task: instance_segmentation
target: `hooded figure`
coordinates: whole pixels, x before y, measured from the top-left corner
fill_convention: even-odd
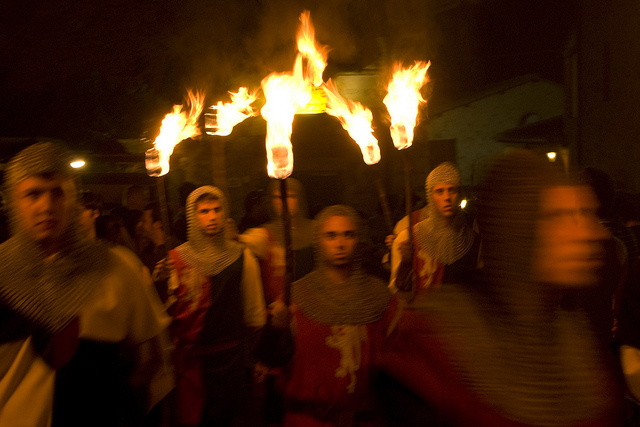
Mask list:
[[[414,301],[413,309],[405,311],[388,343],[384,370],[423,400],[446,426],[621,426],[620,388],[597,343],[584,312],[563,310],[560,302],[568,290],[596,284],[603,261],[602,243],[608,235],[596,218],[597,203],[589,188],[572,183],[567,176],[541,156],[525,150],[510,152],[500,157],[491,168],[481,193],[478,221],[483,237],[483,254],[484,266],[480,283],[448,285],[428,298]]]
[[[203,424],[226,425],[240,414],[246,401],[251,365],[247,351],[253,334],[266,323],[266,313],[258,263],[250,251],[237,242],[226,238],[225,228],[228,211],[227,199],[217,187],[203,186],[192,192],[187,199],[186,209],[188,241],[170,252],[175,268],[169,283],[176,300],[170,311],[174,318],[171,329],[175,347],[177,380],[177,418],[180,425],[197,425]]]
[[[10,162],[5,177],[12,237],[0,246],[0,303],[2,339],[0,345],[4,367],[0,379],[0,425],[83,425],[118,425],[132,415],[130,404],[132,397],[128,375],[134,367],[121,358],[122,350],[153,339],[168,325],[168,318],[162,313],[160,303],[143,285],[138,274],[119,253],[84,237],[79,230],[77,192],[68,152],[59,145],[49,142],[41,142],[28,147],[17,154]]]
[[[467,221],[459,206],[460,182],[460,172],[451,162],[444,162],[431,171],[426,180],[425,186],[427,205],[427,218],[414,226],[414,236],[413,259],[404,260],[402,253],[402,245],[408,245],[409,233],[407,229],[401,232],[395,240],[392,247],[391,289],[402,291],[400,295],[409,300],[413,299],[417,293],[423,290],[436,288],[443,283],[467,281],[471,272],[476,268],[478,256],[479,240]]]
[[[278,180],[273,180],[269,186],[267,196],[271,199],[270,210],[271,220],[263,226],[251,229],[239,236],[239,240],[250,248],[260,261],[262,278],[266,303],[270,304],[283,294],[284,289],[285,267],[285,243],[282,216],[282,205],[280,189]],[[292,281],[298,280],[313,269],[313,221],[307,218],[307,204],[304,189],[300,182],[292,178],[286,178],[288,197],[287,202],[291,220],[291,241],[294,261]]]

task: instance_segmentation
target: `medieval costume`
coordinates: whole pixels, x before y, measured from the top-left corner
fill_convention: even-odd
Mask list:
[[[542,257],[541,247],[540,220],[553,221],[570,211],[552,211],[551,216],[541,216],[541,194],[549,187],[567,185],[567,178],[543,159],[525,151],[510,153],[499,160],[489,174],[482,196],[479,223],[483,236],[484,277],[476,283],[452,283],[426,298],[418,296],[413,304],[413,310],[406,310],[386,344],[384,370],[425,404],[424,414],[431,414],[426,425],[443,426],[621,426],[620,387],[607,357],[598,345],[584,312],[564,310],[561,304],[564,293],[571,285],[544,281],[538,262]],[[594,215],[575,208],[583,223],[584,230],[596,230],[599,226]],[[395,399],[388,407],[402,414],[402,402],[410,399]],[[600,236],[595,232],[585,244],[595,251]],[[597,277],[593,267],[589,281]],[[405,425],[415,425],[410,416]]]
[[[226,199],[219,189],[209,186],[203,186],[191,193],[187,199],[186,212],[188,223],[188,241],[169,252],[176,268],[169,283],[177,300],[170,310],[174,319],[171,328],[175,349],[176,373],[177,421],[183,425],[198,425],[202,422],[223,425],[232,421],[241,411],[249,387],[251,364],[249,356],[252,332],[266,324],[266,313],[258,264],[252,253],[240,244],[225,237],[224,228],[212,237],[201,229],[196,217],[197,199],[204,195],[210,195],[219,201],[226,218],[229,212]]]
[[[414,225],[414,259],[411,265],[402,264],[399,245],[410,238],[408,229],[403,230],[394,241],[392,248],[391,288],[407,299],[412,299],[416,293],[429,289],[436,289],[443,283],[459,282],[467,279],[468,275],[475,269],[478,261],[479,240],[477,235],[467,223],[465,216],[456,205],[453,220],[444,219],[438,211],[432,194],[434,186],[441,184],[460,186],[460,173],[452,163],[444,162],[434,169],[427,178],[425,186],[427,202],[425,219]]]
[[[5,176],[13,234],[0,248],[0,316],[2,320],[0,348],[0,424],[33,426],[62,425],[83,425],[112,426],[135,422],[136,408],[130,408],[131,387],[128,382],[135,366],[135,345],[155,338],[167,325],[169,320],[163,313],[159,301],[146,291],[137,274],[119,254],[82,236],[77,226],[76,195],[66,151],[51,143],[37,143],[18,153],[10,163]],[[20,183],[32,177],[64,179],[63,188],[53,190],[64,202],[69,221],[64,227],[56,253],[47,254],[29,233],[19,216],[15,190]],[[122,356],[127,353],[131,359]]]
[[[282,333],[292,333],[294,351],[291,360],[284,368],[285,426],[341,426],[370,425],[377,418],[371,391],[371,376],[381,342],[385,336],[396,306],[390,295],[384,282],[365,273],[361,268],[357,256],[351,267],[351,273],[346,283],[337,283],[327,275],[327,268],[321,253],[317,250],[316,270],[292,284],[291,330],[287,329]],[[334,216],[344,216],[359,224],[359,217],[354,210],[345,206],[333,206],[322,211],[317,218],[315,236],[317,249],[319,232],[326,220]]]
[[[239,240],[250,248],[254,255],[259,259],[266,303],[270,304],[282,295],[284,286],[285,268],[285,247],[283,223],[282,219],[275,209],[274,204],[281,204],[279,181],[274,179],[269,187],[267,196],[273,199],[271,205],[271,220],[263,226],[250,229],[239,236]],[[297,210],[291,213],[291,244],[294,258],[293,273],[293,280],[298,280],[313,269],[313,249],[312,245],[313,227],[313,221],[307,218],[307,205],[304,190],[300,182],[292,178],[286,178],[286,184],[289,197],[297,198]]]

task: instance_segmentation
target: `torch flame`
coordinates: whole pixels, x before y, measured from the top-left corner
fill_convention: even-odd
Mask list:
[[[319,87],[323,82],[322,74],[325,69],[329,47],[316,43],[315,38],[315,31],[310,18],[310,11],[306,10],[300,16],[301,25],[297,37],[297,42],[298,50],[303,57],[307,60],[308,73],[314,86]]]
[[[428,80],[427,71],[430,66],[430,62],[417,62],[412,66],[403,70],[400,64],[396,65],[393,77],[388,87],[388,93],[383,101],[389,111],[391,118],[391,124],[390,131],[395,147],[400,150],[410,147],[413,141],[414,133],[414,129],[416,125],[419,105],[427,101],[420,95],[420,89]]]
[[[160,133],[154,141],[154,147],[158,151],[160,171],[156,176],[162,176],[169,172],[170,167],[169,160],[176,145],[185,139],[199,135],[200,131],[197,124],[198,118],[202,112],[205,97],[203,93],[193,93],[189,90],[188,94],[190,107],[188,112],[183,110],[183,105],[174,105],[173,112],[166,115],[162,122]]]
[[[232,131],[234,126],[248,118],[257,115],[251,105],[256,100],[257,96],[255,90],[251,95],[246,87],[240,87],[237,93],[229,92],[231,96],[231,102],[225,103],[218,101],[217,105],[209,107],[217,112],[214,114],[205,114],[206,122],[205,127],[208,129],[214,129],[206,132],[211,135],[228,136]],[[209,116],[214,116],[210,125],[209,120]]]
[[[339,119],[343,127],[360,147],[365,163],[371,165],[380,161],[381,155],[377,140],[373,135],[373,131],[371,123],[373,117],[371,111],[359,103],[344,99],[339,93],[333,82],[329,80],[324,87],[327,98],[327,114],[333,115]]]
[[[305,82],[302,71],[302,58],[299,54],[295,63],[293,74],[281,73],[283,74],[273,73],[263,79],[261,84],[266,99],[266,103],[261,110],[261,114],[267,122],[266,143],[266,148],[268,164],[267,168],[270,178],[283,179],[292,174],[293,166],[293,155],[291,142],[292,126],[293,119],[297,109],[305,106],[311,98],[310,88]]]

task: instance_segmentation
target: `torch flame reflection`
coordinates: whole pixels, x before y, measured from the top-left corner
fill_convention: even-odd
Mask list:
[[[379,162],[381,157],[377,139],[373,136],[372,121],[372,114],[370,110],[359,103],[348,100],[344,100],[331,80],[329,80],[324,87],[327,98],[327,114],[333,115],[339,119],[343,127],[360,147],[365,163],[371,165]]]
[[[305,106],[311,98],[310,87],[306,84],[302,71],[302,58],[299,54],[295,63],[293,74],[281,73],[283,74],[273,73],[262,80],[262,88],[266,99],[266,103],[261,110],[261,114],[267,122],[266,145],[268,175],[272,178],[283,179],[289,176],[293,170],[293,155],[291,142],[292,126],[293,119],[297,109]]]
[[[203,93],[193,93],[189,90],[188,94],[190,107],[188,112],[183,110],[183,105],[174,105],[173,112],[166,115],[162,122],[160,133],[154,141],[154,146],[158,153],[158,159],[160,170],[155,176],[162,176],[169,172],[170,167],[169,161],[175,146],[183,140],[192,137],[199,135],[200,131],[197,124],[198,118],[202,112],[205,97]]]
[[[326,61],[329,50],[327,46],[316,43],[315,38],[315,31],[310,18],[310,11],[306,10],[300,16],[301,25],[297,37],[297,46],[300,53],[307,61],[307,65],[309,77],[315,87],[319,87],[323,82],[322,75],[326,65]]]
[[[229,92],[231,96],[231,102],[225,103],[218,101],[217,105],[209,107],[210,109],[215,110],[215,114],[205,114],[205,125],[208,134],[213,135],[226,136],[232,133],[234,126],[248,118],[257,115],[253,109],[251,104],[256,100],[257,96],[255,90],[251,95],[246,87],[240,87],[237,93]]]
[[[414,133],[414,129],[416,125],[419,105],[427,101],[420,94],[421,87],[428,81],[427,72],[431,62],[416,62],[413,66],[403,69],[400,65],[396,65],[393,77],[388,87],[388,93],[382,102],[386,105],[391,117],[391,124],[390,131],[395,147],[400,150],[410,147],[413,141]]]

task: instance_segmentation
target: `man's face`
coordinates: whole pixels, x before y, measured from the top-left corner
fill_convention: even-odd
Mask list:
[[[81,231],[85,234],[90,235],[95,228],[95,222],[99,215],[99,211],[95,209],[85,208],[84,206],[80,206],[80,212],[78,218],[79,224]]]
[[[432,189],[432,196],[435,203],[436,210],[443,218],[450,218],[454,216],[458,209],[459,187],[455,185],[445,184],[437,184]]]
[[[195,212],[197,220],[201,230],[207,235],[212,236],[219,233],[223,230],[225,219],[224,210],[219,200],[204,200],[197,203]]]
[[[349,265],[353,260],[357,243],[357,239],[356,226],[349,217],[341,216],[334,216],[327,219],[324,223],[321,229],[319,238],[323,259],[331,266],[337,267]]]
[[[16,213],[19,219],[20,229],[27,233],[38,244],[49,246],[58,244],[62,235],[72,222],[76,190],[72,180],[58,176],[48,177],[32,176],[19,183],[14,190]]]
[[[152,210],[148,209],[143,211],[139,224],[140,228],[137,232],[142,235],[148,238],[151,238],[153,234],[153,219]]]
[[[534,260],[534,271],[539,281],[563,286],[582,286],[594,284],[597,279],[599,270],[604,264],[604,255],[602,242],[609,237],[609,233],[599,222],[596,212],[598,205],[596,198],[587,186],[560,186],[549,188],[541,193],[539,218],[537,222],[537,245]]]
[[[296,193],[292,190],[288,190],[287,195],[287,202],[289,214],[294,217],[298,212],[298,198]],[[282,201],[281,194],[278,190],[272,193],[272,201],[275,211],[278,216],[282,216]]]

